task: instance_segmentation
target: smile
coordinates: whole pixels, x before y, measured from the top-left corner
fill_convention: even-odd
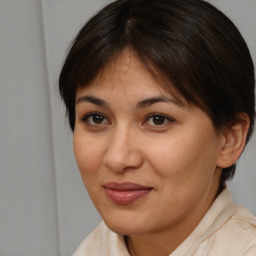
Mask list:
[[[147,187],[132,183],[118,183],[110,182],[112,183],[108,183],[103,186],[104,187],[106,196],[112,201],[117,204],[123,204],[123,205],[132,203],[138,199],[145,196],[146,195],[154,189],[151,187]]]

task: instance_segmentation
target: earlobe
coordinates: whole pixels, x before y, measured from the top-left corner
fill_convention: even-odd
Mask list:
[[[226,168],[231,166],[232,165],[238,160],[244,149],[246,141],[248,131],[250,123],[249,117],[246,113],[242,113],[238,115],[238,120],[235,124],[230,127],[227,128],[223,134],[223,144],[222,142],[220,154],[217,161],[217,166],[222,168]]]

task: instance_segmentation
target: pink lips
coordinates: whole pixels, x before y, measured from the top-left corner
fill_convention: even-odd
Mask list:
[[[144,196],[154,189],[151,187],[145,187],[137,184],[131,183],[119,183],[111,182],[104,184],[104,186],[105,192],[108,198],[112,200],[114,203],[121,204],[129,204]]]

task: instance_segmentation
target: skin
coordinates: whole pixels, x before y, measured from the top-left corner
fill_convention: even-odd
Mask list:
[[[215,199],[218,188],[221,171],[220,163],[223,156],[223,149],[227,138],[222,134],[217,134],[208,115],[199,108],[188,106],[184,100],[176,98],[160,87],[158,82],[149,74],[133,54],[124,51],[119,58],[109,64],[88,87],[77,90],[76,117],[74,136],[74,152],[83,181],[94,204],[109,228],[117,233],[128,235],[128,249],[132,255],[168,255],[177,248],[194,229],[203,217]],[[123,205],[113,202],[106,196],[104,185],[109,182],[130,182],[152,188],[150,192],[131,203]]]

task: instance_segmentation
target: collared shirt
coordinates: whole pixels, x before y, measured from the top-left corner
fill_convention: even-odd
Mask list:
[[[170,256],[256,256],[256,218],[249,211],[242,207],[234,204],[232,198],[228,189],[225,189],[217,198],[193,232],[182,242]],[[123,236],[117,234],[108,229],[104,222],[101,222],[97,228],[84,240],[73,256],[129,256]]]

